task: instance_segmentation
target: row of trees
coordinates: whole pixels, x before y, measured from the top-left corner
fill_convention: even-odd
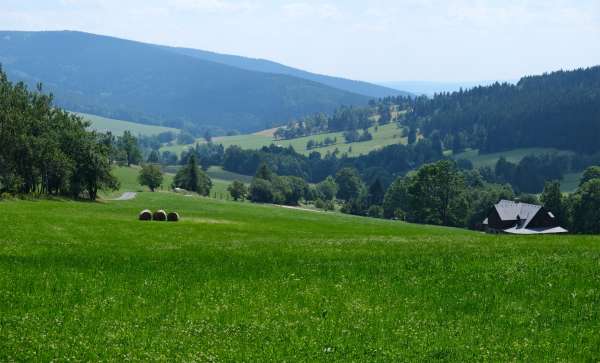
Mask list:
[[[212,181],[208,175],[203,170],[199,168],[195,155],[192,154],[188,159],[188,163],[177,171],[172,183],[171,188],[180,188],[188,191],[195,192],[203,196],[208,196],[212,187]],[[164,176],[159,166],[155,164],[144,164],[141,169],[138,176],[138,180],[141,185],[148,186],[152,193],[163,185]]]
[[[585,173],[578,191],[565,198],[560,191],[560,182],[547,182],[539,200],[535,195],[523,194],[516,195],[509,184],[486,183],[477,172],[461,170],[453,160],[442,160],[435,163],[426,164],[410,175],[396,178],[387,189],[381,179],[376,177],[370,184],[365,183],[355,168],[343,167],[336,174],[315,185],[308,185],[302,178],[277,176],[264,163],[260,167],[249,188],[239,181],[232,184],[228,190],[236,201],[248,198],[251,202],[296,205],[303,201],[324,209],[334,209],[336,204],[341,205],[341,212],[378,218],[398,219],[418,223],[480,229],[492,206],[502,199],[515,199],[530,203],[541,203],[556,214],[561,224],[576,233],[600,233],[600,167],[589,168]]]
[[[273,136],[277,139],[290,139],[313,135],[321,133],[367,129],[375,124],[374,117],[380,113],[379,121],[382,125],[392,121],[392,114],[389,106],[380,109],[376,106],[366,107],[343,107],[338,108],[330,117],[324,114],[318,114],[290,122],[289,124],[276,130]]]
[[[111,174],[111,163],[112,141],[105,135],[87,130],[88,124],[79,117],[53,106],[52,96],[43,94],[41,84],[35,92],[30,92],[23,83],[13,84],[9,82],[4,72],[0,70],[0,193],[52,195],[65,195],[78,198],[83,197],[95,200],[100,189],[116,189],[119,183]]]

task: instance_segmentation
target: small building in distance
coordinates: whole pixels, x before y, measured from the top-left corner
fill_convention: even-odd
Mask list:
[[[492,208],[487,218],[482,222],[487,232],[494,233],[525,234],[550,234],[565,233],[569,231],[559,226],[557,219],[553,213],[542,206],[505,200],[502,200]]]

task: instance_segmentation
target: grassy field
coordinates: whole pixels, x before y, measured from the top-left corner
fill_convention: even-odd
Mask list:
[[[0,361],[123,361],[127,360],[236,361],[596,361],[600,360],[600,237],[576,236],[495,236],[454,229],[412,225],[404,223],[222,201],[164,193],[141,193],[134,201],[89,203],[65,201],[0,201]],[[142,208],[176,210],[183,216],[181,223],[137,222],[137,214]]]
[[[165,132],[169,132],[179,133],[178,129],[166,127],[147,125],[125,121],[107,118],[90,114],[76,113],[85,119],[91,121],[91,128],[101,132],[109,131],[116,135],[122,135],[124,131],[129,130],[135,135],[141,134],[147,136],[154,135]]]
[[[233,145],[237,145],[245,149],[259,149],[264,146],[268,146],[272,144],[280,145],[286,147],[292,145],[297,152],[307,155],[313,151],[317,151],[324,155],[328,152],[333,152],[336,148],[342,153],[347,153],[351,156],[358,156],[391,144],[400,143],[406,143],[406,138],[401,137],[402,132],[395,123],[379,126],[376,132],[374,127],[369,129],[373,136],[373,140],[348,144],[344,143],[343,132],[322,134],[288,140],[274,140],[267,131],[249,135],[240,135],[214,138],[213,142],[221,144],[225,147]],[[332,138],[337,138],[338,143],[335,145],[307,150],[306,145],[309,140],[322,141],[327,137]],[[160,151],[171,151],[178,154],[191,145],[178,145],[174,146],[163,147]],[[202,138],[197,142],[205,142]]]
[[[130,167],[114,167],[113,174],[120,182],[120,189],[116,191],[104,192],[100,195],[105,199],[109,199],[117,197],[125,192],[149,192],[149,188],[139,184],[138,177],[140,167],[136,166]],[[211,167],[207,172],[213,182],[213,186],[211,190],[211,196],[216,199],[222,199],[226,200],[230,199],[227,189],[232,180],[238,180],[249,183],[252,178],[251,177],[225,171],[219,167]],[[175,174],[167,171],[164,175],[163,185],[158,191],[169,191]]]
[[[522,148],[503,152],[479,155],[477,150],[469,150],[452,157],[455,159],[465,159],[470,160],[475,168],[487,166],[493,168],[498,160],[502,157],[504,157],[510,162],[517,164],[527,155],[540,155],[550,153],[557,153],[570,154],[570,151],[565,151],[549,148]],[[582,173],[569,173],[571,174],[566,174],[561,182],[561,190],[566,193],[575,191],[578,187]]]
[[[568,151],[562,151],[550,148],[522,148],[509,151],[479,155],[478,150],[470,150],[457,154],[453,158],[457,160],[460,159],[466,159],[471,161],[476,168],[485,166],[494,167],[496,163],[501,157],[505,157],[507,161],[514,163],[519,163],[525,156],[534,154],[535,155],[539,155],[551,153],[572,153]]]

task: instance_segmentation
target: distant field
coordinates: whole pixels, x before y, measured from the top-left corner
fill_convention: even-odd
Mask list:
[[[64,201],[2,201],[0,209],[0,361],[165,361],[311,361],[395,362],[400,361],[493,361],[597,361],[600,356],[600,264],[600,236],[502,236],[327,213],[319,213],[163,193],[143,193],[132,201],[95,203]],[[180,223],[137,222],[137,213],[144,208],[178,211],[183,219]]]
[[[313,151],[317,151],[324,155],[328,152],[333,152],[336,148],[342,153],[348,153],[349,156],[358,156],[391,144],[400,143],[406,143],[406,138],[401,137],[403,131],[394,123],[378,127],[378,131],[375,131],[375,126],[369,129],[373,136],[373,140],[365,142],[360,142],[348,144],[344,143],[343,132],[331,133],[310,136],[288,140],[275,140],[269,135],[272,130],[268,130],[264,132],[247,135],[240,135],[214,138],[212,142],[221,144],[225,147],[233,145],[237,145],[245,149],[259,149],[264,146],[268,146],[272,144],[280,145],[286,147],[290,145],[298,152],[307,155]],[[332,138],[337,138],[338,144],[325,147],[306,150],[306,145],[309,140],[322,141],[327,137]],[[169,150],[178,154],[191,145],[176,145],[162,148],[161,151]],[[202,138],[197,142],[205,142]]]
[[[509,161],[513,163],[519,163],[525,156],[533,154],[539,155],[556,152],[559,153],[572,153],[568,151],[562,151],[550,148],[521,148],[508,151],[479,155],[477,150],[470,150],[454,155],[453,158],[457,160],[460,159],[466,159],[471,161],[476,168],[486,166],[494,167],[497,161],[503,156]]]
[[[466,159],[471,161],[476,169],[477,168],[487,166],[493,168],[498,160],[503,156],[510,162],[515,163],[519,163],[525,156],[533,154],[539,155],[556,152],[556,153],[569,154],[573,152],[549,148],[522,148],[503,152],[479,155],[477,150],[470,150],[453,156],[454,159]],[[564,192],[573,192],[577,189],[582,173],[573,173],[569,174],[566,174],[561,182],[561,190]]]
[[[139,184],[138,177],[140,167],[136,166],[130,167],[115,167],[112,173],[120,181],[120,190],[113,192],[105,192],[101,193],[103,198],[113,198],[118,196],[125,192],[149,192],[148,188]],[[222,199],[226,200],[230,199],[227,189],[232,180],[239,180],[250,183],[251,177],[225,171],[218,167],[211,167],[207,172],[213,183],[213,187],[211,190],[211,196],[217,199]],[[167,191],[171,190],[171,185],[175,174],[172,172],[165,172],[164,179],[162,187],[157,191]]]
[[[563,180],[559,181],[561,182],[561,190],[564,192],[573,192],[577,190],[579,186],[581,179],[583,175],[583,171],[579,173],[571,173],[564,175]]]
[[[81,113],[76,113],[79,115],[92,122],[92,128],[99,131],[104,132],[109,131],[116,135],[122,135],[125,131],[129,130],[135,135],[141,134],[147,136],[159,134],[165,132],[169,132],[179,133],[179,129],[165,127],[140,124],[126,121],[107,118],[99,116]]]

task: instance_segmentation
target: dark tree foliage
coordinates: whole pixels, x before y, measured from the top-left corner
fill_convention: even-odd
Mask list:
[[[181,188],[190,191],[192,191],[204,196],[208,196],[212,187],[212,182],[208,175],[198,167],[195,154],[192,154],[188,159],[188,164],[180,169],[176,174],[172,186],[177,188]]]
[[[448,160],[444,160],[434,164],[429,164],[420,168],[411,180],[408,187],[410,212],[409,215],[411,220],[421,223],[434,224],[449,226],[460,226],[464,225],[468,210],[468,202],[466,196],[466,187],[463,176],[458,169],[453,161]]]
[[[539,76],[524,77],[515,85],[498,83],[485,87],[477,87],[467,91],[439,94],[432,98],[422,97],[403,99],[397,99],[397,102],[409,103],[411,110],[404,121],[408,124],[418,126],[427,138],[436,132],[443,138],[448,135],[453,137],[456,142],[452,147],[459,150],[465,147],[475,148],[484,153],[493,152],[525,147],[551,147],[589,153],[600,151],[600,70],[600,66],[572,71],[560,71]]]
[[[110,173],[110,162],[112,143],[112,136],[99,134],[85,130],[89,125],[80,118],[53,106],[52,97],[42,93],[42,88],[39,84],[36,92],[30,92],[23,83],[13,84],[7,80],[5,73],[0,68],[0,193],[62,195],[69,195],[75,197],[86,197],[94,201],[100,189],[116,189],[118,185],[117,181]]]
[[[227,189],[234,201],[245,200],[248,194],[248,189],[245,184],[241,181],[237,180],[234,180],[228,187]]]
[[[190,156],[194,154],[203,170],[208,170],[208,168],[214,165],[222,165],[225,154],[223,145],[210,142],[208,143],[198,143],[192,148],[186,150],[181,153],[180,162],[183,165],[187,164]]]
[[[351,168],[343,168],[336,173],[335,179],[338,189],[337,197],[342,200],[348,202],[352,200],[357,198],[363,194],[366,189],[363,182],[358,173],[355,169]]]
[[[369,186],[368,195],[368,200],[370,205],[381,205],[383,202],[385,191],[383,184],[379,178],[378,178]]]
[[[591,233],[596,234],[600,233],[600,179],[596,178],[585,182],[572,197],[570,203],[572,207],[572,231],[578,233]]]
[[[556,181],[545,182],[545,186],[543,192],[540,197],[540,201],[542,205],[554,214],[559,224],[563,224],[567,221],[565,217],[565,205],[564,198],[560,189],[560,183]]]

